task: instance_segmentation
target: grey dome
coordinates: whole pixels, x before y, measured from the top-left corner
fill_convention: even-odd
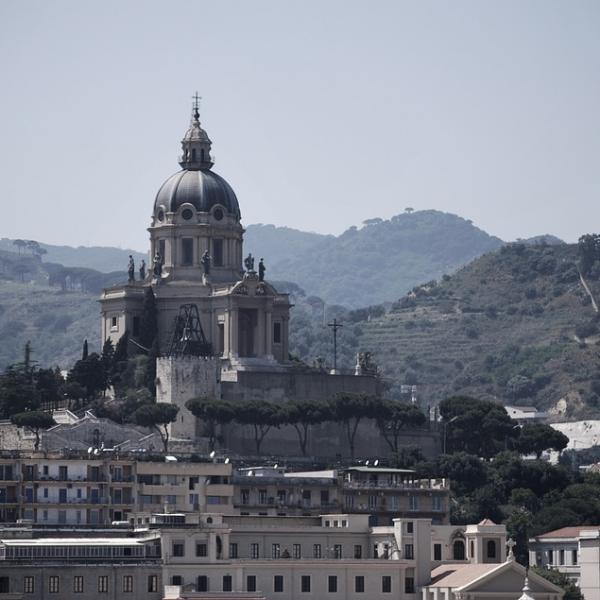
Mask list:
[[[167,212],[176,212],[183,203],[191,203],[199,212],[208,212],[217,204],[223,206],[228,212],[233,213],[239,220],[241,216],[239,206],[235,193],[229,184],[221,177],[210,170],[188,170],[184,169],[174,174],[165,181],[157,193],[154,206],[155,214],[163,204]]]

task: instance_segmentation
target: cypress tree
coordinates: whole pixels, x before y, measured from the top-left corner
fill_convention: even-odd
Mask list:
[[[82,360],[86,360],[88,357],[88,343],[87,339],[84,339],[82,353]]]
[[[158,334],[158,323],[157,310],[154,292],[151,286],[148,286],[145,291],[140,327],[139,341],[141,345],[148,349],[151,349]]]

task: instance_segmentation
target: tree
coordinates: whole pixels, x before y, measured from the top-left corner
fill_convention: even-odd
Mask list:
[[[419,408],[412,404],[401,403],[393,401],[382,402],[377,414],[377,425],[382,435],[392,451],[395,455],[399,455],[400,451],[399,444],[399,439],[403,430],[420,426],[426,422],[426,416]]]
[[[545,569],[534,565],[531,570],[550,582],[560,587],[565,590],[565,594],[561,600],[585,600],[579,588],[569,577],[569,576],[555,569]]]
[[[67,376],[67,382],[75,382],[82,386],[86,391],[86,398],[91,399],[98,393],[106,389],[107,382],[103,364],[98,353],[92,353],[85,359],[77,361]]]
[[[133,415],[134,422],[141,426],[153,428],[159,433],[163,446],[164,452],[168,453],[169,433],[169,425],[176,420],[179,411],[179,407],[173,404],[167,403],[156,403],[144,405],[137,409]]]
[[[234,420],[243,425],[248,425],[253,427],[255,443],[257,454],[260,454],[261,446],[266,436],[272,427],[276,427],[281,424],[283,415],[276,405],[270,402],[263,400],[250,400],[239,404],[235,408],[235,413]]]
[[[234,409],[231,403],[211,397],[204,396],[191,399],[186,402],[185,406],[194,416],[202,420],[205,425],[209,440],[209,447],[211,451],[215,449],[217,434],[217,426],[231,422],[235,416]]]
[[[578,241],[578,246],[579,266],[580,270],[583,275],[588,275],[595,262],[600,258],[600,234],[585,234],[580,237]]]
[[[470,454],[476,454],[485,458],[490,458],[499,452],[506,449],[511,441],[518,436],[518,426],[509,416],[504,408],[496,403],[465,396],[455,396],[443,400],[438,407],[442,417],[447,450],[451,452],[464,451]]]
[[[332,416],[331,407],[329,403],[318,400],[304,399],[306,400],[293,400],[288,402],[282,406],[282,420],[286,423],[291,425],[296,430],[301,451],[304,457],[307,453],[307,446],[308,436],[311,426],[317,424],[330,420]]]
[[[13,240],[13,245],[17,246],[19,257],[21,253],[21,250],[25,248],[27,244],[24,240],[20,239]]]
[[[377,418],[381,402],[376,398],[362,394],[344,392],[336,394],[333,399],[331,407],[333,419],[343,424],[349,446],[351,458],[354,458],[355,452],[355,439],[359,423],[364,418]]]
[[[551,449],[560,452],[566,448],[569,442],[569,438],[561,432],[546,424],[540,423],[536,423],[521,427],[519,436],[516,442],[516,447],[521,453],[526,454],[534,453],[539,461],[544,450]]]
[[[406,207],[405,209],[405,213],[410,214],[414,212],[414,208],[410,207]]]
[[[56,424],[56,423],[51,414],[43,411],[31,411],[14,414],[11,418],[11,422],[18,427],[23,427],[27,429],[35,435],[34,449],[37,451],[40,443],[40,431],[47,429]]]
[[[61,398],[60,391],[61,386],[64,384],[64,380],[59,369],[49,369],[37,369],[35,373],[35,383],[36,389],[39,395],[40,404],[46,407],[50,407],[57,408]]]
[[[15,414],[29,410],[34,410],[38,408],[40,403],[40,395],[30,374],[23,364],[10,365],[0,377],[0,417],[6,419]]]
[[[82,354],[82,360],[86,360],[87,359],[89,354],[88,347],[88,342],[86,338],[83,343]]]
[[[140,322],[139,337],[139,341],[141,345],[148,349],[151,348],[158,335],[158,323],[157,310],[154,292],[151,286],[148,286],[145,291],[141,317]]]

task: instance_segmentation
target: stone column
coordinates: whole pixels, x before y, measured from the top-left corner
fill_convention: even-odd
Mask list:
[[[228,351],[229,356],[233,356],[237,357],[239,354],[239,329],[238,325],[239,321],[239,312],[237,308],[233,308],[229,310],[228,327],[228,342],[229,346]]]
[[[271,309],[265,312],[265,331],[264,329],[265,337],[265,354],[272,356],[273,352],[272,347],[273,336],[272,313]]]
[[[256,334],[254,337],[254,348],[253,348],[255,356],[262,356],[266,353],[265,334],[265,311],[259,308],[257,312],[257,317]]]

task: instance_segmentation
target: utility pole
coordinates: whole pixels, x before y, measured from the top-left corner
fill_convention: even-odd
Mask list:
[[[337,367],[337,333],[338,329],[343,327],[342,323],[338,323],[335,317],[332,322],[327,324],[330,329],[331,327],[333,332],[334,350],[334,367],[330,374],[338,374]]]

